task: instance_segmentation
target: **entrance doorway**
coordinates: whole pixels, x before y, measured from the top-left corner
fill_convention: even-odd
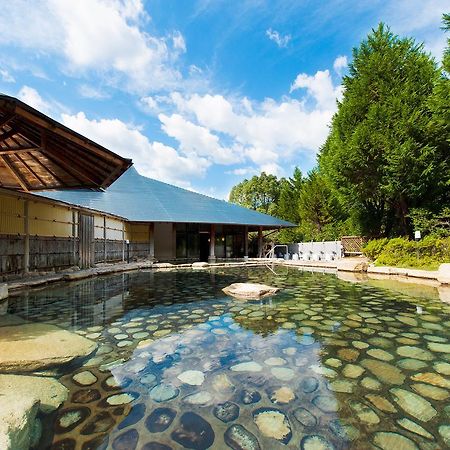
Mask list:
[[[210,245],[209,241],[209,237],[210,237],[209,233],[200,233],[199,235],[200,257],[200,261],[205,262],[209,261],[208,260],[209,254],[209,245]]]

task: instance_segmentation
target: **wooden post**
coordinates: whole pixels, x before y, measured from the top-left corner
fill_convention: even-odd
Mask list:
[[[104,261],[106,264],[107,260],[107,234],[106,219],[106,215],[104,215],[103,218],[103,247]]]
[[[28,274],[30,267],[30,246],[29,223],[29,200],[25,199],[24,204],[24,235],[25,233],[24,240],[24,272]]]
[[[248,226],[245,226],[244,229],[244,259],[247,260],[248,260]]]
[[[122,220],[122,260],[124,263],[125,259],[125,230],[124,223]]]
[[[258,258],[262,258],[263,248],[263,238],[262,233],[262,229],[261,225],[258,229]]]
[[[73,209],[72,210],[72,264],[77,266],[78,262],[78,261],[76,257],[76,216],[77,212]]]
[[[215,224],[211,224],[210,233],[210,248],[208,262],[215,262],[216,259],[215,254]]]
[[[148,231],[149,235],[149,259],[153,261],[155,258],[155,251],[154,232],[154,223],[149,223],[149,227]]]

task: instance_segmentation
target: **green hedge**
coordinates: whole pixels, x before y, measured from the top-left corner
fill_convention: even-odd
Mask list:
[[[431,270],[437,270],[440,264],[450,261],[450,237],[444,238],[433,236],[428,236],[419,241],[413,241],[406,238],[382,239],[372,240],[367,243],[362,252],[369,258],[374,261],[376,265],[426,269]]]

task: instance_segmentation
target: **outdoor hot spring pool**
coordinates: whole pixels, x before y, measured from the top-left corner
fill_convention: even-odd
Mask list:
[[[431,288],[412,290],[399,283],[389,282],[394,289],[385,289],[374,282],[352,283],[340,280],[333,274],[310,273],[279,266],[275,274],[265,268],[128,273],[47,288],[10,299],[8,312],[32,321],[51,323],[80,334],[99,343],[98,352],[81,366],[56,374],[69,391],[68,400],[51,416],[44,419],[40,448],[65,449],[127,449],[163,450],[184,448],[199,449],[357,449],[376,448],[400,450],[417,449],[441,449],[450,447],[450,305],[440,301]],[[261,282],[282,288],[277,295],[258,301],[241,301],[225,296],[220,289],[237,281]]]

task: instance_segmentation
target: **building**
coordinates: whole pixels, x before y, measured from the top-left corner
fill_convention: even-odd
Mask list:
[[[294,225],[264,214],[141,176],[131,167],[131,162],[80,135],[12,97],[0,96],[0,273],[3,277],[24,272],[72,266],[89,267],[97,263],[142,258],[149,258],[161,261],[193,261],[248,257],[248,232],[257,231],[259,235],[259,252],[262,251],[262,232]]]

